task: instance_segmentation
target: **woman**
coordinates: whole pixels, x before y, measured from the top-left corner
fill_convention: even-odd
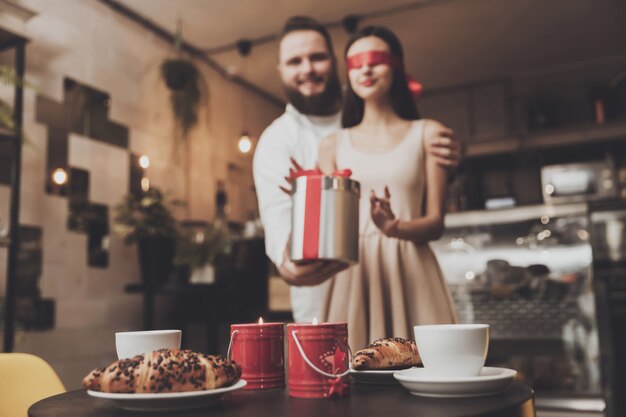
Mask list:
[[[359,264],[332,279],[323,310],[324,321],[348,321],[350,346],[358,350],[379,337],[397,337],[412,338],[412,327],[417,324],[455,323],[456,316],[451,297],[436,259],[428,244],[441,236],[444,226],[444,208],[447,174],[425,151],[425,141],[438,134],[442,127],[437,121],[419,119],[403,70],[403,54],[399,40],[391,31],[381,27],[367,27],[355,34],[346,47],[346,64],[349,82],[342,120],[343,129],[337,134],[324,139],[320,146],[320,168],[325,172],[346,168],[352,169],[353,178],[361,182]]]

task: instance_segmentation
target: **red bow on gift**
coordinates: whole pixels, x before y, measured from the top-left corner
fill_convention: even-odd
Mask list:
[[[313,176],[323,176],[324,174],[319,168],[312,169],[304,170],[305,169],[295,171],[290,169],[290,179],[292,180],[299,177],[306,176],[308,177]],[[352,175],[352,171],[349,169],[343,169],[341,170],[336,170],[329,175],[335,177],[343,177],[347,178]]]

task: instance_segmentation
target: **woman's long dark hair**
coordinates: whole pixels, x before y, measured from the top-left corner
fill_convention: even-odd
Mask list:
[[[399,69],[393,69],[393,81],[389,92],[392,108],[399,117],[406,120],[416,120],[420,118],[412,95],[408,87],[405,73]],[[344,57],[346,57],[349,49],[353,43],[359,39],[370,36],[375,36],[386,42],[390,49],[390,53],[398,58],[404,63],[403,53],[401,44],[398,38],[389,29],[378,26],[368,26],[355,33],[348,42],[345,48]],[[355,126],[361,123],[364,112],[364,100],[355,94],[349,82],[348,82],[342,117],[342,127],[347,128]]]

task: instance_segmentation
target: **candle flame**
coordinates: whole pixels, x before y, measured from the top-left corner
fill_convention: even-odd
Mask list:
[[[258,321],[258,324],[264,324],[264,322],[261,316]]]
[[[319,324],[318,323],[318,322],[317,318],[313,318],[312,324],[315,325]]]

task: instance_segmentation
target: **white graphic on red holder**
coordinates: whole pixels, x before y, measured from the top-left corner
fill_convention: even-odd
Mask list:
[[[343,396],[345,391],[350,386],[345,382],[344,377],[338,375],[344,371],[347,353],[343,351],[341,351],[338,345],[334,345],[334,350],[327,351],[319,357],[322,364],[330,373],[337,375],[337,377],[335,378],[326,379],[330,385],[328,393],[329,396],[337,395],[339,396]]]
[[[348,345],[346,346],[347,352],[341,351],[337,343],[334,344],[332,349],[328,350],[318,357],[326,371],[321,369],[310,361],[303,350],[295,330],[292,333],[293,339],[304,361],[314,370],[327,378],[326,380],[330,386],[327,395],[330,396],[345,396],[346,390],[349,395],[349,379],[346,378],[350,371],[347,362],[348,354],[352,355]]]
[[[341,369],[345,366],[342,366],[346,358],[346,352],[341,351],[338,345],[335,344],[332,350],[327,350],[324,354],[320,355],[319,359],[328,372],[335,373],[338,371],[344,371]]]

